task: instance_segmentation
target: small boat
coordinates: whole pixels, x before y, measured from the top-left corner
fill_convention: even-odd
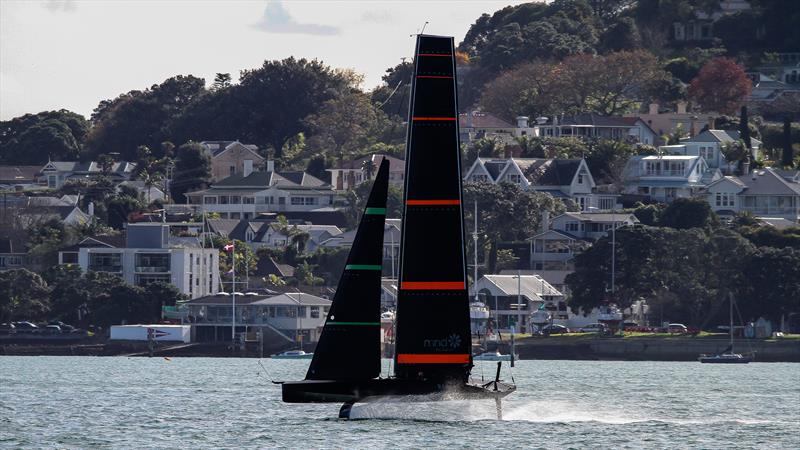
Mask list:
[[[734,353],[733,349],[734,345],[734,334],[733,311],[734,300],[732,295],[730,295],[730,318],[729,335],[730,343],[728,347],[718,354],[702,354],[697,358],[701,363],[722,364],[747,364],[753,360],[753,354],[749,354],[743,355],[738,353]]]
[[[498,351],[490,352],[485,352],[478,355],[473,356],[473,361],[511,361],[511,354],[502,354]]]
[[[288,350],[290,351],[285,351],[277,354],[271,355],[271,358],[276,359],[309,359],[313,358],[314,353],[308,353],[302,350]]]

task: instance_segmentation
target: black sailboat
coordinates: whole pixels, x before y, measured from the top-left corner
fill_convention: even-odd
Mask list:
[[[305,380],[282,383],[284,402],[345,402],[339,417],[348,417],[351,405],[356,402],[412,396],[425,396],[425,400],[494,398],[500,415],[500,399],[516,388],[499,380],[499,367],[494,381],[480,385],[469,378],[472,365],[470,321],[465,258],[456,78],[453,37],[419,35],[417,39],[406,151],[405,202],[402,228],[399,285],[397,300],[395,368],[394,377],[380,379],[379,320],[380,272],[366,269],[380,266],[384,217],[369,212],[385,211],[388,177],[388,162],[381,164],[323,332]]]

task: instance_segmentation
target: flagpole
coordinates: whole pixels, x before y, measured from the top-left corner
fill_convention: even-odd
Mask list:
[[[232,268],[232,346],[235,342],[235,320],[236,298],[236,289],[235,282],[236,284],[235,271],[235,243],[236,242],[232,243],[233,247],[231,252]]]

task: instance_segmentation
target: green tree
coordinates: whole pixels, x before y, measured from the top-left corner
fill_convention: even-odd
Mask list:
[[[35,320],[43,318],[45,313],[49,311],[50,306],[48,296],[49,291],[47,285],[40,275],[25,269],[14,269],[0,272],[0,321],[7,322],[13,320]]]
[[[764,316],[777,322],[788,314],[800,310],[800,249],[794,248],[785,248],[781,249],[762,247],[749,260],[744,269],[748,275],[748,281],[744,295],[739,295],[740,305],[746,317],[753,318]]]
[[[83,145],[89,129],[89,124],[84,117],[75,113],[63,109],[58,111],[49,111],[36,114],[28,114],[6,121],[0,121],[0,162],[7,164],[20,164],[43,165],[50,160],[75,160],[83,157]]]
[[[676,229],[703,228],[719,224],[719,220],[707,201],[700,199],[678,198],[669,205],[661,214],[659,221],[660,225]]]
[[[384,114],[376,108],[365,94],[359,92],[340,96],[329,100],[322,104],[319,110],[308,116],[304,122],[310,131],[310,135],[307,142],[307,148],[314,153],[326,152],[336,156],[340,163],[346,159],[359,155],[367,146],[371,133],[376,127],[378,119],[378,114]]]
[[[794,164],[794,159],[792,139],[791,132],[791,123],[789,118],[785,118],[783,125],[783,140],[782,155],[781,164],[785,167],[792,167]]]
[[[189,191],[207,186],[211,180],[211,161],[207,151],[202,145],[194,142],[190,142],[181,145],[178,149],[171,187],[172,197],[174,201],[185,201],[184,194]]]
[[[748,116],[747,108],[744,104],[741,108],[740,113],[739,127],[740,137],[743,142],[746,149],[752,148],[752,144],[751,140],[749,123]]]

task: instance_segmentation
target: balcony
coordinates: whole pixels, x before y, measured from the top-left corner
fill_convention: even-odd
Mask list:
[[[92,265],[90,264],[88,268],[89,271],[99,272],[122,273],[122,265]]]
[[[168,266],[135,266],[135,273],[170,273],[170,267]]]

